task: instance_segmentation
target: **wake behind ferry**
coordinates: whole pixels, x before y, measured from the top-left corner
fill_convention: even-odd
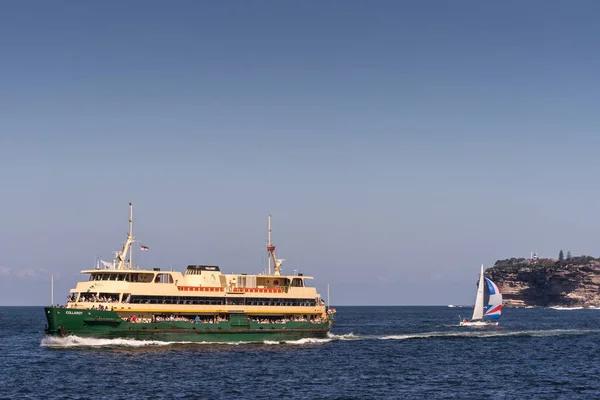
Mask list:
[[[133,210],[130,202],[129,232],[121,250],[115,253],[115,258],[111,263],[103,261],[93,269],[80,271],[90,277],[87,281],[78,282],[75,288],[71,289],[66,306],[53,306],[44,308],[48,323],[45,333],[57,336],[75,335],[83,337],[112,338],[122,337],[147,340],[220,342],[279,341],[326,337],[334,321],[335,310],[328,307],[314,288],[306,285],[314,278],[301,274],[283,275],[281,266],[283,261],[275,257],[276,248],[271,242],[271,219],[269,214],[267,243],[268,267],[266,273],[255,275],[242,273],[223,274],[216,265],[189,265],[184,272],[138,269],[128,257],[135,242],[133,235]],[[141,251],[149,249],[140,244]]]

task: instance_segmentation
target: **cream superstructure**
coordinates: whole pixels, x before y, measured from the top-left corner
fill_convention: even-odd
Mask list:
[[[72,308],[96,308],[113,309],[123,315],[149,316],[153,314],[197,314],[244,313],[250,315],[301,315],[326,318],[326,306],[315,288],[305,285],[313,277],[300,275],[283,275],[281,269],[282,260],[275,258],[275,247],[271,243],[270,215],[267,248],[269,259],[269,265],[267,273],[255,275],[238,273],[223,274],[218,266],[204,265],[189,265],[184,273],[176,271],[165,271],[158,268],[147,270],[135,268],[127,257],[135,240],[132,231],[132,207],[130,202],[129,232],[122,248],[117,254],[112,264],[106,263],[101,267],[80,271],[89,276],[89,280],[78,283],[75,288],[70,290],[71,295],[67,307]],[[271,262],[273,262],[273,273],[271,273]]]

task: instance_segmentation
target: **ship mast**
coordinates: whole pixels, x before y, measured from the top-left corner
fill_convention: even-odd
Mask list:
[[[268,217],[268,235],[267,248],[267,252],[271,253],[270,252],[270,248],[272,247],[271,242],[271,214],[269,214]],[[270,277],[271,273],[271,258],[269,253],[268,262],[268,273],[267,273]],[[274,251],[274,246],[273,249]]]
[[[116,259],[118,263],[116,268],[120,270],[125,269],[126,263],[126,259],[127,255],[131,248],[131,246],[134,241],[132,223],[132,203],[129,203],[130,212],[129,219],[129,232],[126,240],[120,252],[116,252]],[[128,268],[131,269],[131,256],[128,264]]]
[[[130,208],[129,221],[129,231],[128,238],[132,238],[131,239],[133,243],[133,234],[132,215],[132,205],[133,204],[129,203]],[[129,260],[129,269],[132,269],[132,259],[133,251],[130,251]]]
[[[267,252],[269,253],[268,268],[268,275],[271,276],[271,259],[273,262],[273,275],[280,276],[281,272],[280,267],[283,261],[284,260],[278,260],[275,255],[275,251],[276,247],[271,243],[271,216],[269,213],[268,222],[268,235]]]

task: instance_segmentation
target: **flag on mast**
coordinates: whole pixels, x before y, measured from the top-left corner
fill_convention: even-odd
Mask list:
[[[149,249],[149,247],[143,245],[139,245],[142,247],[140,247],[141,251],[148,251]]]

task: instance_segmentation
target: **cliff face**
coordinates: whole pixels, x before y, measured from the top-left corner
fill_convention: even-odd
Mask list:
[[[486,275],[498,285],[503,295],[504,306],[511,307],[537,306],[544,307],[558,306],[567,307],[600,307],[600,261],[587,256],[584,261],[579,261],[576,265],[567,261],[543,260],[532,262],[521,259],[514,262],[498,261],[494,267],[486,271]]]

